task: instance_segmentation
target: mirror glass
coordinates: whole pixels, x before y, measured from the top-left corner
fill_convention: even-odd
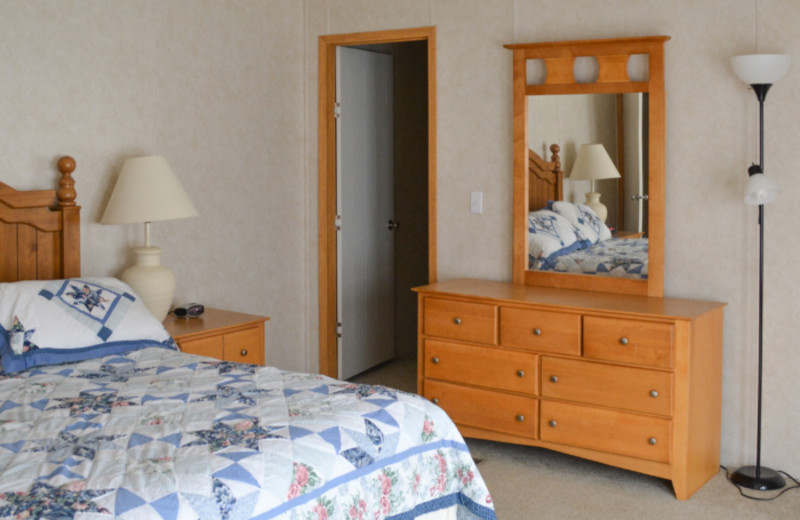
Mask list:
[[[648,238],[648,232],[648,158],[647,147],[648,109],[646,93],[617,94],[536,95],[528,97],[528,147],[543,158],[549,158],[551,144],[559,145],[563,178],[563,201],[586,203],[586,192],[600,193],[600,201],[607,209],[606,225],[614,232],[614,236]],[[597,180],[592,190],[590,180],[573,180],[569,178],[579,149],[582,144],[602,144],[620,175],[618,179]]]

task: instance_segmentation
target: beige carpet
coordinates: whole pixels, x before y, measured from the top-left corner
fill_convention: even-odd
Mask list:
[[[647,520],[697,519],[710,520],[757,520],[800,519],[800,489],[791,490],[773,501],[755,501],[741,497],[737,488],[728,482],[723,471],[697,492],[690,500],[681,502],[675,499],[668,481],[604,465],[543,449],[477,440],[466,439],[474,458],[479,460],[478,467],[492,494],[498,518],[502,520],[642,519]],[[416,366],[414,358],[397,360],[350,379],[359,382],[384,385],[409,391],[416,389]],[[748,494],[767,498],[775,493],[761,493],[748,490]]]

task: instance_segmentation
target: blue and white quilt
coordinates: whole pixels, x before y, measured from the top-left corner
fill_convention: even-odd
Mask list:
[[[491,498],[461,436],[443,411],[420,397],[383,387],[351,384],[321,376],[218,361],[163,348],[151,347],[73,363],[35,367],[10,375],[0,375],[0,518],[32,518],[98,520],[105,518],[181,520],[186,519],[408,519],[449,507],[458,507],[458,519],[496,519]]]
[[[634,279],[648,279],[648,239],[643,238],[635,239],[610,239],[598,242],[588,247],[538,261],[530,256],[530,269],[568,273],[587,274]]]

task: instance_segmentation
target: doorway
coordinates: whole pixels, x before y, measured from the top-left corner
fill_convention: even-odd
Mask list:
[[[394,277],[396,290],[393,322],[398,355],[416,355],[416,297],[410,290],[411,286],[436,282],[436,237],[435,68],[435,28],[427,28],[319,37],[319,313],[320,329],[320,373],[334,377],[339,375],[339,342],[348,325],[340,322],[340,315],[337,250],[340,212],[337,207],[337,138],[336,123],[337,47],[350,47],[391,54],[395,63],[395,129],[393,143],[395,162],[395,191],[396,221],[400,223],[394,235],[396,272]],[[413,103],[421,103],[422,110],[415,109]],[[349,327],[358,327],[358,323],[350,323]]]

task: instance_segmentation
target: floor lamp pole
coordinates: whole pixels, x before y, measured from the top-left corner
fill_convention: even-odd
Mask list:
[[[778,472],[761,466],[761,444],[763,357],[763,304],[764,274],[764,205],[760,203],[758,207],[759,243],[759,282],[758,305],[758,374],[757,397],[757,432],[756,465],[739,468],[730,478],[733,482],[743,487],[759,490],[771,490],[780,489],[785,486],[785,480]],[[763,173],[764,161],[764,101],[771,84],[752,85],[759,101],[759,124],[760,164],[752,166],[749,171],[750,176],[756,173]]]

